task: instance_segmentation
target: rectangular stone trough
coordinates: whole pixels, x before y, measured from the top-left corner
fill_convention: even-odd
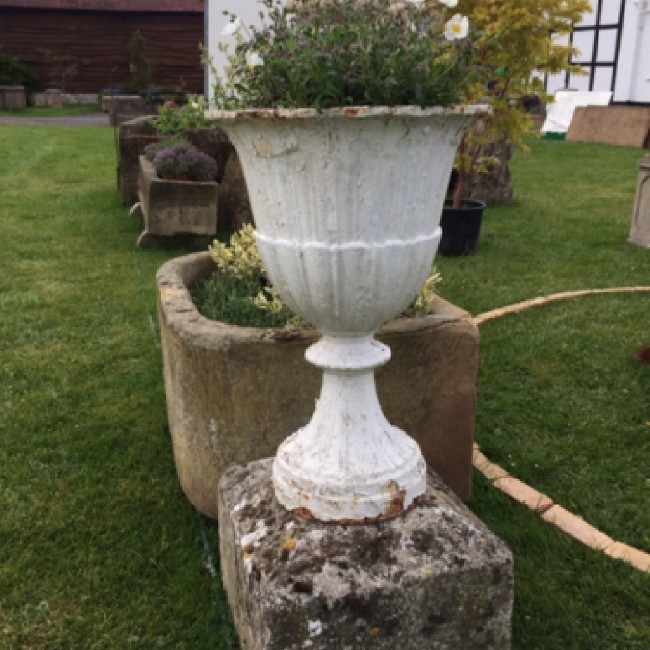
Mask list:
[[[217,233],[218,191],[218,184],[212,181],[206,182],[167,180],[159,178],[151,162],[144,156],[140,156],[138,182],[140,207],[144,216],[145,230],[138,244],[142,246],[147,236],[160,237],[172,237],[182,235],[199,235],[212,237]]]

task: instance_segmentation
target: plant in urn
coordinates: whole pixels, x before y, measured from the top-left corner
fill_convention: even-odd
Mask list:
[[[468,87],[480,81],[476,50],[463,15],[445,15],[457,1],[339,0],[335,2],[292,2],[288,10],[264,0],[268,15],[263,29],[246,29],[231,15],[224,32],[239,34],[237,47],[231,56],[227,78],[215,88],[216,109],[210,115],[228,133],[240,157],[251,199],[260,253],[273,285],[290,308],[321,331],[323,337],[306,351],[307,360],[323,370],[322,389],[311,422],[288,437],[277,451],[272,474],[277,499],[286,507],[325,521],[365,521],[395,516],[414,503],[426,488],[426,465],[416,441],[386,421],[376,394],[373,370],[390,360],[390,349],[374,339],[373,332],[408,306],[429,274],[441,235],[438,224],[459,139],[473,116],[485,111],[484,107],[461,105]]]

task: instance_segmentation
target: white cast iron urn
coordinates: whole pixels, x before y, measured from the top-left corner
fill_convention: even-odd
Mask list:
[[[373,339],[373,332],[408,306],[429,274],[441,235],[439,221],[453,161],[461,134],[474,115],[484,112],[484,107],[431,108],[407,107],[353,107],[320,111],[311,109],[215,111],[211,115],[230,137],[240,157],[252,205],[260,252],[271,281],[289,307],[323,333],[322,338],[308,349],[305,357],[323,370],[323,386],[311,421],[280,445],[273,466],[273,482],[277,498],[286,507],[324,521],[360,521],[397,516],[426,490],[426,465],[416,441],[386,421],[377,397],[373,370],[390,360],[390,349]]]

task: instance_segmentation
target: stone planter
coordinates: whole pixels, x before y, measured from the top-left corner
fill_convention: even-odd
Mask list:
[[[650,155],[647,155],[640,159],[638,165],[639,170],[635,201],[632,217],[629,238],[630,242],[650,249]]]
[[[304,360],[306,348],[320,338],[318,332],[306,330],[294,331],[237,327],[203,318],[194,306],[187,288],[212,274],[215,268],[208,252],[173,259],[161,267],[157,275],[158,301],[169,425],[178,475],[184,492],[196,508],[210,517],[217,518],[217,487],[220,476],[230,463],[243,464],[274,455],[278,446],[288,434],[309,421],[320,389],[321,372]],[[378,393],[388,419],[411,434],[419,444],[428,463],[463,500],[469,498],[478,359],[478,330],[468,313],[439,298],[431,315],[422,318],[393,320],[378,331],[377,338],[392,348],[392,360],[376,373]]]
[[[118,132],[117,149],[117,185],[121,195],[122,201],[125,205],[131,206],[138,201],[138,189],[139,159],[147,145],[158,141],[158,135],[151,122],[155,115],[150,115],[132,119],[120,124]],[[106,96],[103,101],[107,101]]]
[[[212,181],[208,182],[166,180],[159,178],[152,164],[144,156],[140,156],[138,182],[140,206],[144,217],[145,229],[138,239],[138,246],[145,248],[163,243],[170,238],[180,239],[189,237],[198,245],[208,245],[213,239],[217,231],[218,184]]]
[[[26,109],[26,94],[25,87],[21,85],[0,85],[0,110],[13,111],[21,111]]]
[[[157,142],[159,138],[152,121],[157,115],[148,115],[135,118],[122,123],[119,127],[117,158],[118,156],[117,182],[123,203],[131,207],[138,199],[139,156],[143,154],[146,145]],[[223,131],[213,126],[185,131],[183,138],[187,140],[199,150],[211,156],[217,164],[217,175],[216,180],[219,184],[220,202],[220,220],[223,224],[224,211],[223,206],[229,202],[227,197],[223,197],[224,187],[224,178],[230,166],[228,162],[233,153],[232,145]],[[239,228],[230,228],[234,230]]]

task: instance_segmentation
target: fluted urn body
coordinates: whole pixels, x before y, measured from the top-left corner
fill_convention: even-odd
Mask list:
[[[311,109],[279,110],[215,111],[212,116],[229,135],[240,157],[250,196],[260,252],[271,281],[290,308],[323,332],[322,339],[307,350],[307,359],[324,370],[323,386],[311,422],[288,437],[278,450],[272,471],[276,496],[286,507],[323,520],[364,521],[397,515],[426,490],[426,465],[416,442],[386,421],[378,401],[374,381],[374,369],[390,360],[390,350],[372,338],[375,329],[401,312],[414,298],[430,271],[441,235],[439,222],[454,156],[463,129],[480,108],[354,107],[320,112]]]

